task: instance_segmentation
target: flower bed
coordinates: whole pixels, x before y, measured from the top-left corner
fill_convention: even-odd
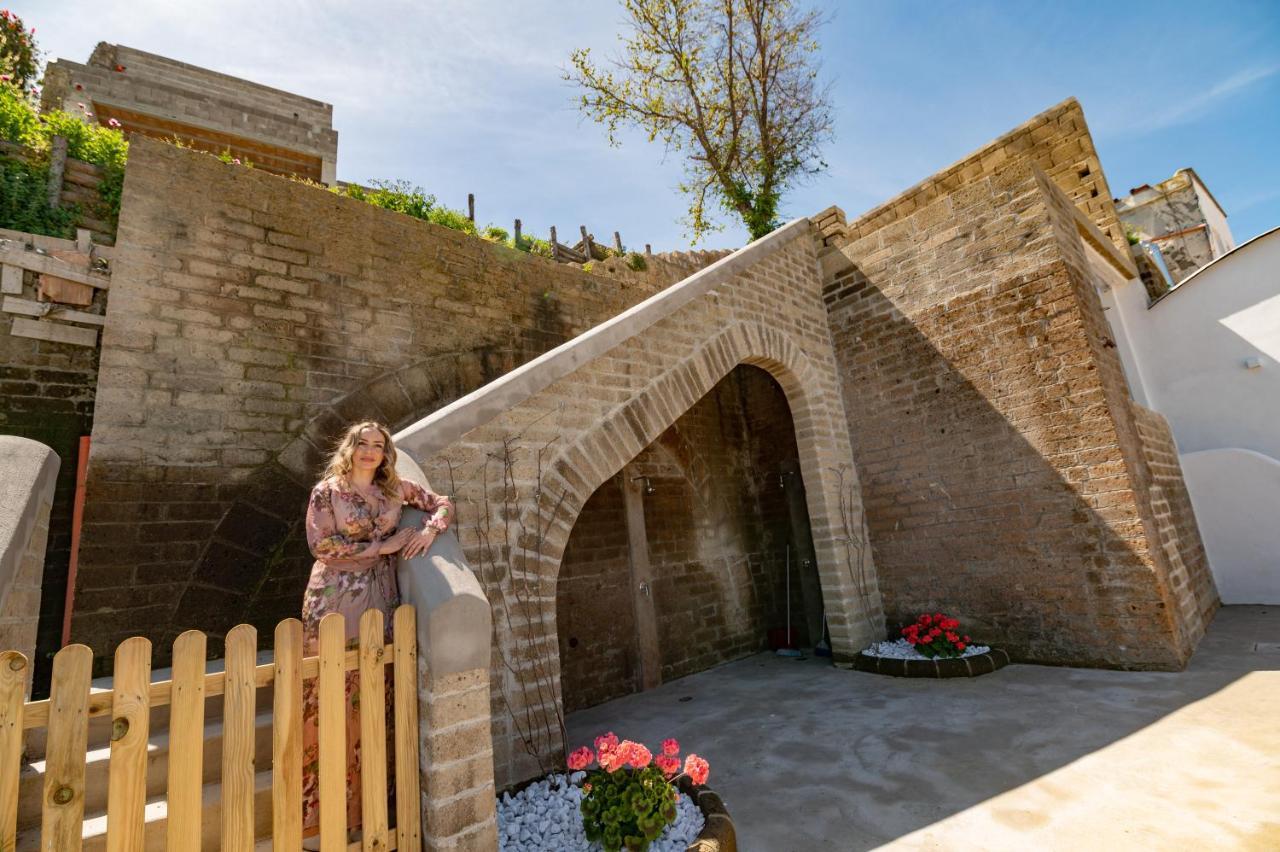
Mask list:
[[[941,613],[921,614],[914,624],[904,627],[898,640],[875,643],[855,657],[852,667],[857,670],[902,677],[929,677],[936,678],[971,677],[992,672],[1009,663],[1007,652],[973,643],[968,635],[960,633],[960,621]]]
[[[680,762],[678,742],[668,738],[656,756],[640,743],[621,741],[611,733],[596,739],[595,750],[584,746],[568,756],[569,774],[553,774],[500,797],[497,808],[500,849],[523,852],[577,852],[611,852],[625,848],[635,852],[736,851],[736,841],[732,823],[718,795],[703,786],[709,772],[707,762],[693,753]]]

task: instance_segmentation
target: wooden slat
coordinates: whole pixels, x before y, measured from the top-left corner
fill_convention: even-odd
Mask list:
[[[23,719],[23,729],[43,727],[47,724],[49,709],[49,699],[26,704]],[[172,680],[154,682],[151,686],[150,705],[154,707],[170,705],[172,696]],[[91,694],[89,704],[89,714],[91,718],[110,714],[112,697],[108,690]],[[205,675],[205,695],[210,698],[224,693],[225,674],[221,672]],[[274,665],[269,663],[255,667],[255,685],[259,688],[272,685],[274,677]],[[305,680],[317,677],[319,670],[319,657],[307,657],[302,660],[302,675]],[[359,651],[353,649],[345,652],[344,663],[346,670],[356,670],[359,665]],[[389,644],[386,648],[386,661],[391,662],[392,648]]]
[[[0,269],[0,293],[14,295],[21,295],[23,288],[23,270],[19,267],[11,265],[3,265]]]
[[[302,841],[302,813],[300,803],[302,799],[302,684],[303,632],[299,619],[287,619],[276,625],[274,646],[273,771],[273,844],[276,849],[299,849]]]
[[[225,639],[226,687],[223,714],[221,830],[221,840],[223,852],[252,852],[254,844],[254,776],[255,730],[254,723],[256,696],[254,673],[257,651],[257,630],[250,625],[242,623],[231,630]]]
[[[110,277],[87,273],[81,268],[52,257],[9,244],[0,244],[0,263],[15,265],[28,270],[45,273],[102,289],[108,289],[110,285]]]
[[[338,852],[346,848],[346,782],[347,768],[345,674],[344,658],[345,632],[343,615],[330,612],[322,618],[319,629],[319,657],[320,665],[318,691],[319,757],[319,822],[322,852]]]
[[[24,696],[28,671],[28,660],[18,651],[6,651],[0,654],[0,850],[12,850],[15,844],[18,803],[18,786],[23,746],[23,726]]]
[[[393,617],[395,774],[397,790],[395,839],[398,849],[421,849],[420,779],[418,735],[418,672],[416,622],[416,609],[410,605],[402,605],[396,609]]]
[[[361,615],[359,623],[360,658],[359,687],[362,817],[361,823],[363,848],[368,852],[385,852],[388,843],[386,720],[384,617],[380,610],[370,608]]]
[[[173,646],[172,706],[169,725],[169,754],[182,756],[180,760],[170,760],[168,766],[167,819],[167,849],[171,852],[186,852],[200,848],[204,709],[206,700],[205,681],[206,636],[199,631],[189,630],[179,636]]]
[[[133,637],[118,645],[114,656],[113,683],[113,722],[109,764],[107,852],[134,852],[143,849],[146,794],[147,751],[149,732],[149,694],[152,646],[149,640],[141,637]]]
[[[41,830],[41,849],[74,852],[81,849],[88,722],[87,710],[92,666],[92,652],[86,645],[74,644],[63,648],[54,657],[51,687],[51,709],[48,730]]]
[[[97,345],[97,330],[37,320],[15,317],[12,322],[10,333],[15,336],[73,345],[92,347]]]
[[[5,296],[0,309],[6,312],[35,317],[47,317],[53,319],[101,326],[105,324],[105,316],[71,309],[49,302],[42,303],[37,301],[9,296]]]

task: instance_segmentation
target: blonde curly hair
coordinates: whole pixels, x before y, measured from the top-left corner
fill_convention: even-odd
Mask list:
[[[382,424],[375,421],[362,421],[352,425],[338,441],[323,473],[323,478],[334,478],[347,481],[353,466],[354,452],[362,432],[372,429],[379,431],[384,439],[383,459],[374,475],[374,483],[387,497],[398,500],[401,496],[400,487],[400,479],[395,468],[397,453],[389,429]]]

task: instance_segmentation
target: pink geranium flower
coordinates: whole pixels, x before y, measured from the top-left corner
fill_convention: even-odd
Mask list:
[[[709,774],[709,765],[706,760],[692,753],[686,757],[684,765],[684,773],[689,776],[693,783],[700,786],[705,784]]]
[[[570,754],[567,759],[568,768],[573,771],[578,771],[585,770],[595,758],[594,754],[590,748],[583,746]]]
[[[627,764],[637,769],[641,769],[649,765],[652,760],[652,754],[649,749],[642,744],[627,740],[621,743],[618,750]]]
[[[679,759],[673,756],[663,755],[656,758],[654,762],[655,764],[667,779],[670,779],[679,773],[681,765]]]
[[[674,757],[679,753],[680,749],[679,742],[673,738],[667,738],[662,743],[662,754],[669,757]]]

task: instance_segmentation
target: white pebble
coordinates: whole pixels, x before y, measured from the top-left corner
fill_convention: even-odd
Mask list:
[[[921,654],[903,637],[897,640],[874,643],[860,653],[866,656],[912,660],[919,660],[932,659]],[[968,657],[986,653],[990,651],[989,646],[975,645],[967,645],[965,649],[959,656]]]

